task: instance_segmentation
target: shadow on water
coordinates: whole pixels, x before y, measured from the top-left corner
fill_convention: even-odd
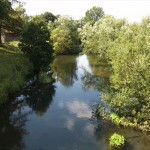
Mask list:
[[[50,106],[51,102],[52,104],[53,97],[55,94],[55,86],[52,84],[48,84],[44,85],[36,83],[35,83],[33,87],[33,85],[24,90],[23,93],[27,98],[26,97],[26,102],[28,105],[32,110],[33,111],[38,115],[41,116],[45,113]]]
[[[23,137],[27,134],[28,134],[27,130],[25,129],[25,125],[27,121],[27,117],[30,113],[30,111],[26,112],[25,112],[21,109],[26,105],[24,101],[16,101],[12,103],[8,103],[0,106],[0,149],[23,149],[25,146],[22,140]]]
[[[26,147],[24,143],[24,136],[26,136],[31,133],[29,133],[26,128],[26,125],[28,121],[29,116],[33,114],[34,111],[37,115],[42,116],[47,110],[53,99],[53,97],[55,93],[55,86],[52,84],[40,84],[37,82],[33,82],[35,83],[27,85],[20,93],[20,96],[17,96],[13,101],[11,100],[8,102],[0,106],[0,149],[10,149],[14,150],[18,149],[25,149]]]

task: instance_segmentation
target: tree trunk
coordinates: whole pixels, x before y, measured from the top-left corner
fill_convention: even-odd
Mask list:
[[[1,47],[2,45],[2,34],[1,36],[2,32],[2,28],[1,27],[2,27],[0,23],[0,45]]]

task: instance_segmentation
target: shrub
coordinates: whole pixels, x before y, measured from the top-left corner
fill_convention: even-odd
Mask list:
[[[117,150],[123,149],[123,148],[125,145],[125,138],[121,135],[115,133],[110,137],[109,142],[109,144],[112,149],[119,149]]]
[[[119,125],[121,121],[118,115],[114,113],[113,112],[110,116],[113,123],[117,125]]]

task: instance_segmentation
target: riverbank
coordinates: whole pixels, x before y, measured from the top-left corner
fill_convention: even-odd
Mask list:
[[[10,42],[12,43],[7,43],[0,47],[0,104],[4,103],[8,98],[10,94],[11,94],[19,90],[25,83],[27,76],[31,73],[33,68],[32,65],[22,52],[20,50],[18,47],[18,42]]]

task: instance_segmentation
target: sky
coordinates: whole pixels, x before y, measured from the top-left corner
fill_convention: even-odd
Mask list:
[[[25,4],[24,6],[28,15],[37,15],[43,13],[47,11],[52,13],[55,15],[59,14],[62,15],[68,15],[72,17],[74,19],[80,19],[83,17],[84,17],[86,11],[94,6],[102,7],[106,15],[112,15],[116,18],[125,18],[130,22],[140,22],[143,17],[150,16],[150,0],[20,0],[21,2],[25,2]]]

